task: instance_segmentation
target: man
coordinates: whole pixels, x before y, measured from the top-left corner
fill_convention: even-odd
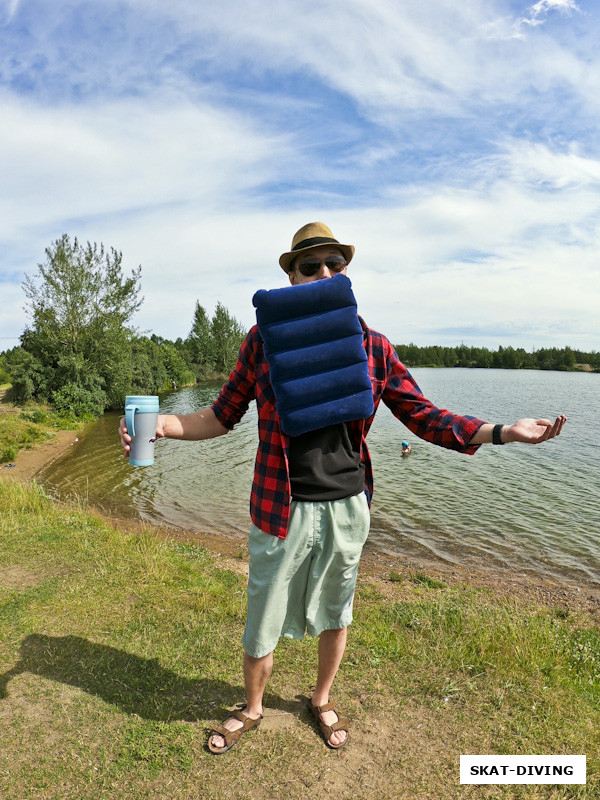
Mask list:
[[[375,411],[369,419],[343,422],[290,438],[282,430],[261,337],[256,324],[248,333],[235,367],[213,406],[191,414],[159,416],[156,436],[190,440],[208,439],[228,433],[241,418],[252,400],[256,399],[259,419],[259,442],[250,505],[252,524],[249,541],[248,615],[243,639],[246,706],[213,729],[207,746],[216,754],[227,752],[247,730],[257,726],[262,718],[262,698],[273,667],[273,652],[280,635],[302,638],[305,632],[319,636],[317,682],[309,703],[327,746],[336,749],[347,744],[349,721],[340,715],[328,696],[345,650],[359,560],[369,529],[369,505],[373,490],[373,475],[365,439],[381,399],[413,433],[430,442],[471,455],[483,444],[517,441],[535,444],[560,434],[567,417],[559,416],[555,421],[524,419],[510,425],[493,425],[469,416],[460,416],[438,408],[425,399],[386,338],[370,328],[360,318]],[[323,223],[308,223],[294,235],[291,249],[278,260],[293,287],[346,273],[355,247],[341,244]],[[131,442],[122,419],[120,432],[126,456]]]

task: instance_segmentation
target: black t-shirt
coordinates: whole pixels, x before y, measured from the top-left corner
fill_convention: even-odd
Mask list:
[[[354,448],[347,425],[343,422],[290,438],[290,475],[292,499],[311,502],[337,500],[356,495],[365,490],[364,466],[361,462],[359,451]]]

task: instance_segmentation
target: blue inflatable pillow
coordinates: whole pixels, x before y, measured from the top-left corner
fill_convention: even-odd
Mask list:
[[[374,409],[366,352],[363,346],[363,332],[357,314],[357,307],[349,279],[344,275],[336,275],[331,278],[270,291],[260,290],[253,297],[259,331],[262,339],[283,432],[293,437],[329,425],[370,417]]]

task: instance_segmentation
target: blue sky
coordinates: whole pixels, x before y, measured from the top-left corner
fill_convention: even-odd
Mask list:
[[[21,282],[43,258],[45,248],[64,233],[122,250],[127,268],[141,264],[144,302],[133,323],[171,339],[188,334],[196,299],[211,313],[219,300],[245,325],[253,324],[252,294],[256,289],[282,286],[287,279],[276,262],[297,229],[310,220],[324,220],[340,240],[357,246],[350,272],[361,315],[395,343],[500,346],[599,348],[600,161],[598,123],[600,108],[600,7],[590,0],[542,0],[532,4],[494,0],[395,2],[391,0],[224,0],[218,4],[192,0],[52,0],[0,0],[0,350],[14,345],[27,323]]]

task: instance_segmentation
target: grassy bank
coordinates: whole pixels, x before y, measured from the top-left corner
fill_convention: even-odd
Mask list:
[[[0,387],[0,464],[14,461],[21,450],[29,449],[49,440],[60,430],[77,430],[82,428],[84,423],[63,415],[59,415],[48,407],[37,404],[30,404],[26,407],[15,406],[11,403],[3,402],[3,389]]]
[[[335,700],[355,720],[348,749],[337,753],[325,748],[301,702],[315,676],[316,641],[283,641],[277,651],[275,671],[266,696],[267,709],[262,728],[247,735],[232,752],[217,758],[204,749],[211,721],[224,719],[226,709],[244,698],[239,643],[244,623],[245,583],[242,561],[212,554],[198,546],[161,539],[151,532],[123,533],[82,508],[55,505],[37,486],[0,481],[0,796],[5,800],[101,800],[264,798],[442,798],[596,798],[600,791],[600,634],[591,617],[565,608],[532,608],[471,586],[448,587],[421,574],[407,579],[396,573],[388,580],[360,578],[347,654],[335,688]],[[458,767],[460,753],[588,754],[588,786],[460,786]]]

